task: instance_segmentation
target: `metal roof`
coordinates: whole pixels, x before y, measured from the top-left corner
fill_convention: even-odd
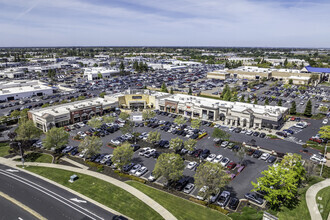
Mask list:
[[[324,73],[330,73],[330,68],[323,68],[315,67],[307,66],[305,67],[309,72]]]

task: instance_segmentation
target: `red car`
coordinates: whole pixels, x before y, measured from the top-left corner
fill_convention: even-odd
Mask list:
[[[295,117],[291,117],[290,119],[291,121],[295,121]]]
[[[197,149],[194,153],[195,158],[196,157],[199,157],[200,155],[203,151],[202,149]]]
[[[230,162],[227,166],[228,169],[234,169],[235,168],[237,164],[234,162]]]

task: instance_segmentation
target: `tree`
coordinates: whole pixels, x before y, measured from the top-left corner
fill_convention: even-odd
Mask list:
[[[269,100],[267,96],[264,103],[265,105],[269,105]]]
[[[115,149],[114,148],[113,154],[112,161],[117,164],[117,165],[121,170],[123,167],[123,166],[131,162],[134,152],[132,147],[131,147],[129,143],[127,143],[127,142],[123,144]]]
[[[85,151],[85,158],[89,158],[94,155],[100,153],[101,148],[103,144],[102,139],[96,136],[86,136],[84,140],[78,145],[79,151]]]
[[[201,120],[199,119],[192,119],[191,122],[191,127],[195,129],[199,129],[199,128],[201,124]]]
[[[224,95],[223,98],[223,100],[228,101],[232,100],[231,99],[231,91],[228,89]]]
[[[185,123],[186,123],[186,119],[182,116],[181,117],[180,115],[176,117],[173,122],[179,125],[181,125]]]
[[[214,138],[218,138],[224,140],[228,140],[230,138],[230,134],[227,133],[219,128],[214,128],[214,130],[212,134],[213,139]]]
[[[290,112],[291,115],[295,115],[296,113],[296,103],[294,100],[291,105]]]
[[[146,110],[142,112],[142,116],[144,120],[151,119],[149,118],[154,118],[156,114],[154,111],[148,110]]]
[[[98,67],[98,64],[96,63],[94,63],[93,67]]]
[[[293,84],[293,80],[291,79],[290,78],[288,83],[291,85]]]
[[[173,87],[171,87],[170,92],[170,94],[174,94]]]
[[[168,90],[164,81],[163,84],[162,84],[160,92],[168,93]]]
[[[258,104],[258,99],[256,97],[254,100],[254,104]]]
[[[240,99],[240,102],[245,102],[245,95],[242,95]]]
[[[235,153],[239,160],[240,161],[238,161],[240,165],[244,160],[246,153],[245,147],[241,146],[243,147],[240,147],[238,151],[235,152],[237,153]]]
[[[284,67],[287,67],[288,63],[287,57],[284,62]]]
[[[278,106],[282,106],[282,99],[279,99],[277,104]]]
[[[310,98],[307,103],[304,111],[304,115],[308,117],[311,117],[312,115],[312,104]]]
[[[18,118],[20,115],[20,111],[16,110],[14,110],[10,115],[10,117],[14,118]]]
[[[161,154],[157,160],[153,173],[157,176],[162,176],[170,183],[171,181],[175,181],[182,177],[184,168],[185,167],[184,162],[180,156],[180,155],[173,153],[163,153],[165,154]]]
[[[125,69],[125,66],[122,60],[119,67],[120,72],[123,73]]]
[[[101,79],[103,78],[103,75],[100,73],[98,73],[98,78]]]
[[[220,190],[222,188],[229,182],[229,177],[227,173],[224,170],[223,166],[222,165],[218,163],[213,163],[207,162],[203,164],[202,164],[198,167],[194,176],[195,181],[195,185],[199,188],[206,186],[206,189],[204,193],[203,192],[203,197],[207,199],[209,203],[209,198],[213,195],[217,194]]]
[[[104,97],[106,94],[106,92],[101,92],[99,95],[99,97],[104,98]]]
[[[249,95],[248,98],[247,103],[251,103],[251,99]]]
[[[237,92],[234,92],[232,97],[231,100],[233,102],[234,102],[238,101]]]
[[[102,125],[102,121],[100,119],[102,118],[98,117],[95,116],[93,117],[89,120],[87,124],[93,128],[100,128]]]
[[[125,120],[125,121],[129,119],[130,115],[129,114],[125,112],[121,112],[119,116],[120,119]]]
[[[36,138],[39,138],[42,132],[34,125],[33,121],[29,120],[23,120],[19,122],[19,125],[15,132],[17,133],[16,140],[23,141],[29,141]]]
[[[104,123],[113,123],[115,121],[115,117],[111,116],[103,116],[102,118]]]
[[[230,89],[228,85],[229,84],[226,84],[222,91],[221,95],[220,93],[220,98],[224,100],[225,96],[229,90],[230,93]]]
[[[189,151],[194,151],[195,149],[196,143],[197,145],[197,140],[191,139],[189,139],[185,141],[184,144],[184,148]]]
[[[52,148],[57,149],[67,144],[68,144],[69,138],[69,133],[65,131],[61,126],[61,128],[53,127],[48,131],[46,132],[46,136],[44,140],[43,138],[43,144],[46,149],[50,149]]]
[[[160,132],[156,131],[152,132],[154,131],[150,131],[148,134],[147,142],[151,143],[155,142],[160,141],[161,137],[161,136]]]
[[[319,132],[318,132],[321,136],[321,138],[330,139],[330,125],[325,125],[327,126],[323,126],[321,127]]]
[[[319,79],[319,75],[316,74],[312,74],[310,77],[311,82],[314,83],[318,81]]]
[[[188,95],[192,95],[192,90],[190,86],[189,88]]]
[[[321,111],[323,113],[327,113],[328,111],[328,107],[324,106],[320,106],[322,107],[319,107],[319,111]]]
[[[286,155],[281,162],[273,166],[269,166],[268,170],[265,170],[262,172],[263,176],[257,179],[257,183],[251,182],[255,190],[259,190],[265,192],[265,198],[273,209],[277,209],[282,206],[291,207],[298,201],[297,196],[297,190],[299,186],[304,178],[305,174],[305,170],[301,163],[301,156],[296,154],[292,154],[290,155]]]
[[[139,72],[139,65],[137,61],[134,61],[133,65],[133,69],[137,72]]]
[[[176,152],[182,149],[183,144],[183,140],[178,137],[177,138],[171,139],[169,143],[169,148],[175,152]]]

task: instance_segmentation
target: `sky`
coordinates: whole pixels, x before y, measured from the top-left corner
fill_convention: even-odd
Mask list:
[[[207,46],[266,47],[317,47],[330,48],[330,0],[0,0],[0,47],[68,46]]]

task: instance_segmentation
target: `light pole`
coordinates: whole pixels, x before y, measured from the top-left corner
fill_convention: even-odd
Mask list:
[[[325,159],[326,152],[327,154],[327,147],[328,141],[327,141],[325,146],[325,150],[323,155]],[[321,164],[320,176],[322,176],[322,173],[324,164],[322,161]]]
[[[20,150],[21,156],[22,166],[24,169],[24,162],[23,153],[22,149],[21,144],[19,141],[18,143]]]

